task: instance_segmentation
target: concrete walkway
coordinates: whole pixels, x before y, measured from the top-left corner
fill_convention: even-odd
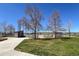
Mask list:
[[[8,40],[7,40],[0,42],[0,56],[34,56],[34,55],[27,53],[16,51],[14,49],[18,44],[22,42],[25,38],[10,38],[9,36]]]

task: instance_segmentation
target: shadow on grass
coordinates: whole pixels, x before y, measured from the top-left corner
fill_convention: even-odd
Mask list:
[[[74,38],[70,37],[59,37],[57,38],[38,38],[34,40],[54,40],[61,39],[63,41],[67,41]]]
[[[55,38],[36,38],[38,39],[34,39],[37,40],[51,40]]]
[[[38,38],[34,39],[34,38],[29,40],[33,40],[33,39],[36,40],[57,40],[55,39],[67,40],[72,39],[72,37],[60,37],[56,38]]]
[[[71,37],[61,37],[60,39],[64,41],[67,41],[73,38]]]

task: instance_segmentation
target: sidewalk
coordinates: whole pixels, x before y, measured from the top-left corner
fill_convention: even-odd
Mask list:
[[[21,43],[25,38],[7,38],[9,39],[1,42],[0,43],[0,56],[34,56],[34,55],[27,53],[16,51],[14,49],[17,45]]]

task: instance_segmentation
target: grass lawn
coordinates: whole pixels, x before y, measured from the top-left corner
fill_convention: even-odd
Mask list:
[[[28,39],[30,40],[25,40],[18,45],[15,49],[16,50],[24,52],[33,54],[43,56],[79,56],[79,38],[63,39],[65,38],[61,39],[57,39],[47,40],[34,40]]]

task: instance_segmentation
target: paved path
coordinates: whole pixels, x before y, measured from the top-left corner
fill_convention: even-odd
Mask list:
[[[9,39],[1,42],[0,43],[0,56],[34,56],[34,55],[27,53],[16,51],[14,49],[17,45],[25,39],[26,38],[7,38]]]

